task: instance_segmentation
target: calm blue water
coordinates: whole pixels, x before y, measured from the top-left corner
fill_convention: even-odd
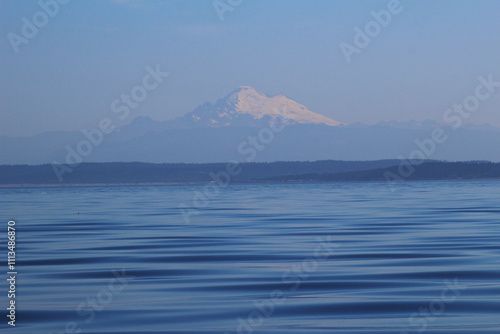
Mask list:
[[[7,286],[3,278],[0,293],[2,315],[0,329],[2,333],[179,333],[416,333],[500,333],[500,182],[425,182],[400,185],[392,193],[384,183],[273,185],[231,185],[209,199],[186,224],[178,209],[180,202],[193,207],[193,195],[201,186],[100,187],[0,189],[2,248],[6,249],[7,220],[16,219],[17,237],[17,327],[6,326]],[[8,269],[2,264],[2,278]]]

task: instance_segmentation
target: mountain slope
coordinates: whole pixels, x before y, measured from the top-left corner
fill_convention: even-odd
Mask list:
[[[213,104],[207,102],[186,115],[171,121],[156,121],[144,116],[138,117],[130,124],[117,128],[110,134],[103,136],[102,142],[91,144],[87,136],[79,131],[63,132],[49,132],[30,137],[14,137],[0,136],[0,164],[39,164],[57,162],[75,161],[76,151],[91,145],[91,152],[87,154],[81,153],[81,162],[143,162],[164,163],[168,162],[203,163],[227,161],[297,161],[334,159],[339,160],[369,160],[407,158],[415,151],[422,149],[415,143],[427,141],[436,127],[442,127],[448,139],[443,143],[435,146],[429,159],[460,160],[483,160],[500,161],[500,151],[493,148],[490,143],[500,142],[500,129],[488,125],[476,126],[465,125],[457,129],[432,121],[384,122],[375,125],[357,124],[337,126],[339,122],[313,112],[296,102],[282,95],[269,97],[250,87],[241,87]],[[269,135],[269,120],[277,116],[282,116],[288,120],[283,130]]]
[[[218,100],[214,105],[208,102],[201,105],[192,112],[175,120],[173,125],[186,127],[190,126],[201,127],[244,126],[258,126],[266,123],[262,122],[275,117],[282,117],[286,120],[301,124],[323,124],[331,126],[336,126],[342,123],[313,112],[297,102],[283,95],[269,97],[251,87],[246,86],[242,86],[225,97]]]

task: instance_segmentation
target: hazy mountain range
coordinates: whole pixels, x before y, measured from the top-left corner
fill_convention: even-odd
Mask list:
[[[374,125],[368,125],[361,123],[345,124],[314,112],[297,102],[283,95],[269,97],[250,87],[243,86],[213,104],[208,102],[201,105],[186,115],[170,121],[155,121],[147,117],[138,117],[127,125],[116,128],[107,135],[96,125],[95,129],[87,129],[87,135],[80,131],[48,132],[29,137],[14,137],[0,136],[0,164],[26,164],[98,162],[110,162],[205,163],[235,160],[240,162],[277,161],[350,160],[370,160],[408,158],[414,151],[421,151],[426,159],[463,160],[483,160],[500,161],[500,151],[495,148],[500,141],[500,129],[489,125],[465,125],[457,129],[430,120],[422,122],[384,122]],[[446,139],[443,143],[428,144],[435,128],[441,128]],[[118,118],[110,112],[109,119]]]

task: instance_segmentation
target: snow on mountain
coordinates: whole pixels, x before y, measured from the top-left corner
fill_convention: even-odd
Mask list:
[[[192,112],[179,118],[174,121],[177,125],[219,127],[233,125],[255,125],[261,121],[280,116],[287,120],[302,124],[323,124],[331,126],[341,125],[341,123],[322,115],[310,111],[306,107],[283,95],[278,95],[273,97],[269,97],[251,87],[246,86],[242,86],[224,98],[220,99],[214,105],[208,102],[201,105]]]

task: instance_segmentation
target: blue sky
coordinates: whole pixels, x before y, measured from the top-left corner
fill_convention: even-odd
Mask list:
[[[19,52],[15,53],[7,36],[10,32],[21,35],[22,17],[30,19],[41,9],[38,1],[0,0],[0,135],[26,135],[55,130],[79,130],[95,127],[102,118],[111,115],[110,105],[113,100],[142,82],[146,66],[159,66],[171,75],[135,109],[132,116],[144,115],[159,120],[171,119],[190,111],[203,102],[217,100],[241,85],[249,85],[269,95],[285,94],[315,111],[342,122],[374,123],[382,120],[441,119],[445,110],[474,92],[478,76],[491,74],[500,82],[500,2],[494,0],[472,1],[421,1],[401,0],[402,11],[363,49],[348,64],[339,46],[342,42],[353,44],[355,26],[363,28],[373,18],[369,12],[386,9],[389,1],[271,0],[243,0],[220,20],[211,0],[152,1],[140,0],[73,0],[59,9],[27,44],[19,45]],[[490,123],[500,127],[500,93],[482,103],[481,108],[468,120],[473,123]]]

